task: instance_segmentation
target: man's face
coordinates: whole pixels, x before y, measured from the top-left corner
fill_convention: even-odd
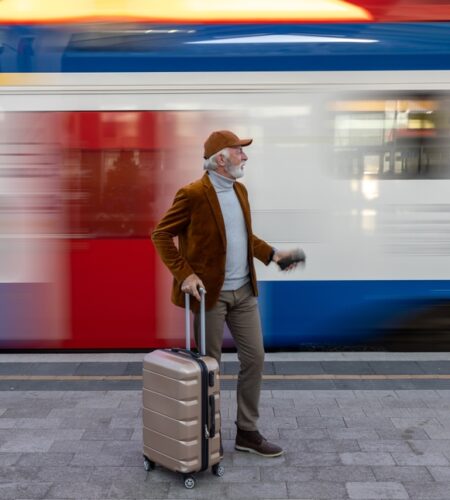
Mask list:
[[[240,145],[235,147],[228,147],[229,154],[229,158],[224,157],[225,163],[225,170],[232,178],[236,179],[241,178],[244,174],[243,168],[248,158]]]

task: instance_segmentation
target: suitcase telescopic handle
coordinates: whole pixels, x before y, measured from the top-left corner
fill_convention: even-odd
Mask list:
[[[205,336],[205,289],[201,287],[199,289],[201,299],[200,306],[200,353],[203,357],[206,353]],[[185,322],[186,344],[186,350],[191,352],[191,337],[190,304],[190,294],[185,292]]]

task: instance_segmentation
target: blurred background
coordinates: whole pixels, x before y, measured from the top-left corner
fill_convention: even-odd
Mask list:
[[[179,0],[163,4],[141,0],[101,2],[87,1],[65,6],[51,0],[23,4],[5,0],[0,5],[0,309],[0,350],[138,350],[183,344],[184,313],[170,303],[171,277],[152,247],[150,234],[181,186],[202,176],[203,142],[212,130],[230,129],[241,136],[253,138],[243,181],[250,192],[254,233],[278,248],[302,247],[308,256],[306,269],[286,274],[257,263],[265,344],[268,350],[347,349],[449,350],[450,339],[450,2],[331,0],[268,3]],[[234,347],[228,334],[225,346]]]

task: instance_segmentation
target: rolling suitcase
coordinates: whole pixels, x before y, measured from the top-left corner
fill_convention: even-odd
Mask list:
[[[193,473],[211,468],[214,475],[223,476],[224,469],[220,462],[220,407],[219,366],[214,358],[205,356],[205,292],[201,288],[201,339],[200,354],[190,351],[190,324],[189,295],[185,294],[186,340],[186,349],[172,349],[156,350],[146,355],[143,364],[143,423],[144,467],[148,471],[158,464],[174,471],[182,473],[185,487],[191,489],[196,485]]]

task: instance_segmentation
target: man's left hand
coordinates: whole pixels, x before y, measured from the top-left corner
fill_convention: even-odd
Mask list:
[[[281,270],[286,271],[290,271],[296,268],[300,262],[304,264],[306,258],[304,252],[300,249],[295,249],[293,250],[277,250],[273,257],[273,261],[280,266],[280,261],[284,261],[286,260],[293,261],[289,265]]]

